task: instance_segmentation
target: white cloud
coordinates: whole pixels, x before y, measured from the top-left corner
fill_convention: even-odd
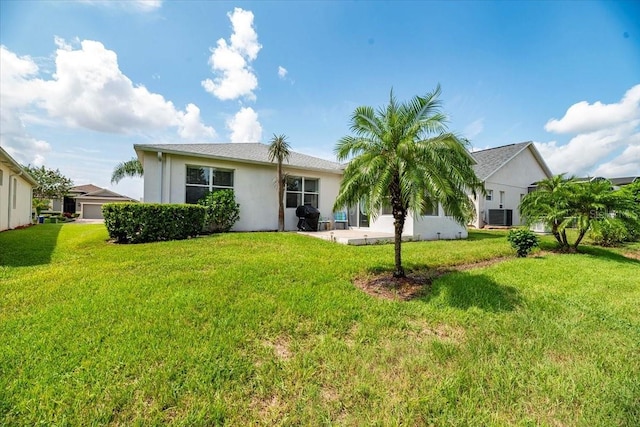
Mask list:
[[[478,135],[484,130],[484,118],[480,118],[467,125],[463,130],[463,134],[466,138],[471,139],[475,138]]]
[[[233,32],[228,43],[222,38],[218,40],[216,48],[212,49],[212,54],[208,61],[216,77],[212,80],[208,79],[201,82],[204,89],[221,100],[230,100],[242,97],[251,100],[257,99],[254,92],[258,85],[258,80],[249,63],[255,60],[262,46],[258,43],[257,34],[253,27],[254,14],[250,11],[246,11],[240,8],[235,8],[233,12],[227,14],[232,24]]]
[[[22,110],[36,99],[37,89],[32,81],[38,72],[38,67],[30,57],[26,56],[21,57],[10,51],[4,46],[0,46],[0,86],[2,90],[0,94],[0,145],[13,157],[20,163],[41,166],[44,162],[44,155],[52,150],[48,142],[36,138],[29,134],[22,118]]]
[[[615,177],[632,176],[636,176],[640,175],[640,137],[634,144],[629,146],[617,157],[611,161],[600,165],[593,173],[594,176]]]
[[[278,69],[278,75],[281,79],[285,79],[286,75],[287,75],[288,71],[287,69],[281,66],[279,66]]]
[[[60,38],[56,37],[54,42],[58,47],[55,57],[55,71],[50,80],[39,78],[40,71],[35,62],[28,56],[20,57],[3,46],[0,47],[0,84],[2,88],[0,107],[2,115],[1,144],[17,152],[16,158],[32,163],[45,161],[43,157],[51,148],[47,142],[30,136],[25,125],[35,123],[41,126],[61,125],[109,133],[130,134],[144,132],[161,132],[174,128],[181,137],[189,139],[215,137],[215,131],[201,122],[199,107],[189,103],[184,111],[178,109],[161,95],[149,91],[143,86],[134,84],[119,68],[116,52],[106,49],[101,42],[86,40],[81,42],[78,50]],[[42,114],[43,109],[50,120],[48,124]]]
[[[231,142],[237,143],[248,142],[260,142],[262,137],[262,127],[258,120],[258,114],[250,107],[248,108],[241,108],[235,115],[235,116],[227,121],[227,128],[231,131],[230,138]]]
[[[591,175],[598,174],[613,178],[621,172],[631,172],[635,174],[640,173],[640,164],[637,160],[637,147],[640,143],[640,84],[628,90],[619,103],[605,104],[598,102],[591,105],[583,101],[569,107],[564,117],[559,120],[550,120],[545,127],[546,131],[574,134],[567,144],[561,145],[556,141],[535,143],[538,149],[554,173],[567,173],[571,175]]]
[[[583,133],[595,131],[635,119],[640,118],[640,84],[629,89],[619,103],[609,104],[603,104],[599,101],[591,104],[585,101],[579,102],[569,107],[562,119],[550,119],[545,126],[545,131],[557,133]]]
[[[180,136],[187,139],[208,138],[215,138],[216,134],[213,128],[206,126],[201,122],[200,114],[200,110],[195,104],[188,104],[186,108],[186,113],[181,113],[182,121],[179,132]]]

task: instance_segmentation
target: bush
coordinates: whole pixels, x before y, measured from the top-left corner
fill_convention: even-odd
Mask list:
[[[139,243],[170,240],[178,240],[196,236],[202,231],[206,209],[199,205],[177,204],[113,203],[103,204],[102,210],[109,236],[119,243]]]
[[[590,236],[594,244],[602,246],[615,246],[629,240],[632,234],[625,223],[618,219],[614,218],[614,219],[603,220],[594,222],[590,231]]]
[[[236,203],[233,190],[223,190],[210,193],[197,202],[206,208],[206,214],[204,224],[204,232],[228,232],[239,219],[239,204]]]
[[[537,236],[531,231],[527,229],[511,229],[506,239],[511,243],[511,245],[517,252],[517,257],[526,257],[531,251],[535,247],[539,247],[539,241]]]

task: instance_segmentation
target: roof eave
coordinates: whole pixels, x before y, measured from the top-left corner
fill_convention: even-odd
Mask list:
[[[162,149],[155,147],[144,145],[138,145],[134,145],[134,150],[142,152],[158,152],[170,154],[202,158],[249,164],[262,165],[276,165],[273,163],[247,159],[240,159],[232,157],[220,156],[208,154],[183,151],[168,149]],[[319,168],[287,164],[282,165],[294,168],[322,172],[334,173],[339,175],[343,174],[343,169],[335,169]],[[137,156],[140,160],[140,155]]]

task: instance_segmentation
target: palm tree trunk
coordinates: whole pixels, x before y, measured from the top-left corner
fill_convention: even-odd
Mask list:
[[[399,215],[395,217],[394,224],[394,228],[395,234],[394,238],[395,260],[395,270],[392,277],[399,278],[405,277],[405,272],[402,266],[401,248],[402,238],[402,234],[404,226],[404,216]]]

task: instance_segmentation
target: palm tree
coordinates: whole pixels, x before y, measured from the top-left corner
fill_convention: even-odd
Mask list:
[[[284,211],[284,183],[285,178],[283,174],[282,167],[283,161],[288,161],[290,154],[290,146],[286,140],[287,138],[284,134],[278,135],[274,134],[270,142],[269,149],[269,159],[272,163],[275,159],[277,162],[277,169],[278,201],[279,210],[278,213],[278,231],[284,231],[284,224],[285,220]]]
[[[122,162],[117,165],[114,169],[111,179],[111,184],[117,183],[126,177],[143,177],[143,167],[139,160],[135,156],[128,161]]]
[[[536,191],[528,194],[524,197],[519,206],[521,214],[528,224],[540,222],[551,229],[551,232],[557,241],[561,248],[568,248],[569,244],[566,233],[566,229],[572,222],[570,205],[571,185],[575,182],[575,178],[565,178],[563,173],[555,176],[545,179],[537,183]]]
[[[606,222],[616,218],[628,221],[632,224],[637,224],[638,218],[633,198],[620,190],[614,191],[610,181],[606,180],[592,180],[580,182],[573,178],[565,179],[562,174],[544,180],[538,183],[536,190],[524,197],[520,205],[521,213],[526,219],[528,223],[541,222],[550,227],[552,233],[558,242],[561,250],[575,252],[586,234],[591,228],[594,222]],[[572,244],[567,237],[567,230],[571,227],[575,227],[578,235]]]
[[[445,210],[457,221],[463,224],[473,217],[474,207],[466,192],[484,190],[472,167],[473,161],[466,149],[463,140],[447,130],[445,116],[441,111],[441,103],[438,99],[441,91],[439,85],[434,91],[423,96],[417,96],[405,103],[398,103],[391,90],[389,105],[376,111],[370,106],[357,107],[352,115],[350,128],[354,136],[346,136],[339,140],[334,150],[339,161],[351,160],[345,169],[334,211],[362,202],[374,219],[385,205],[390,205],[394,220],[395,266],[394,277],[405,277],[401,256],[402,234],[406,218],[409,212],[417,216],[424,208],[442,204]]]

